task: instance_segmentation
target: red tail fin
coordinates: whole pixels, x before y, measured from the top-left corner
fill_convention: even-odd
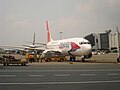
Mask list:
[[[50,42],[51,40],[51,36],[49,27],[47,19],[46,21],[47,33],[47,42]]]

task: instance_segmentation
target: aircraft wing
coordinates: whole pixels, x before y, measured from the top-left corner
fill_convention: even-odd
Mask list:
[[[7,50],[11,50],[16,49],[24,51],[28,49],[31,50],[29,49],[34,50],[40,50],[44,51],[46,48],[43,46],[38,46],[32,47],[31,45],[31,47],[27,45],[23,45],[21,46],[0,46],[0,48],[6,49]]]
[[[47,45],[44,43],[39,43],[35,42],[35,44],[42,45]],[[28,42],[26,43],[31,43],[32,44],[34,42]]]
[[[36,48],[43,47],[43,46],[31,45],[21,45],[29,48]]]
[[[6,46],[0,46],[0,48],[13,49],[24,49],[24,47],[22,46],[10,46],[4,45]]]
[[[45,51],[46,48],[44,47],[38,47],[36,48],[27,48],[30,50],[40,50]]]

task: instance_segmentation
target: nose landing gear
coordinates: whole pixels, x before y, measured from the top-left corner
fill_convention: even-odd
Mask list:
[[[81,60],[81,62],[85,62],[85,59],[84,56]]]

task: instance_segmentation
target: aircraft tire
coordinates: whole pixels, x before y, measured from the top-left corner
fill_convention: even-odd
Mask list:
[[[70,56],[70,61],[74,61],[75,62],[76,61],[76,57],[72,56],[71,58]]]
[[[48,62],[48,60],[45,60],[45,62]]]
[[[73,61],[75,62],[76,61],[76,57],[73,57]]]
[[[72,61],[72,57],[70,57],[70,61]]]
[[[82,57],[81,62],[85,62],[85,58],[83,58]]]

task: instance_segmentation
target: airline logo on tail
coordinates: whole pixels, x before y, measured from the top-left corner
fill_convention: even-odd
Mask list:
[[[49,25],[47,19],[46,21],[47,33],[47,42],[53,41],[52,40],[52,38],[51,37]]]

